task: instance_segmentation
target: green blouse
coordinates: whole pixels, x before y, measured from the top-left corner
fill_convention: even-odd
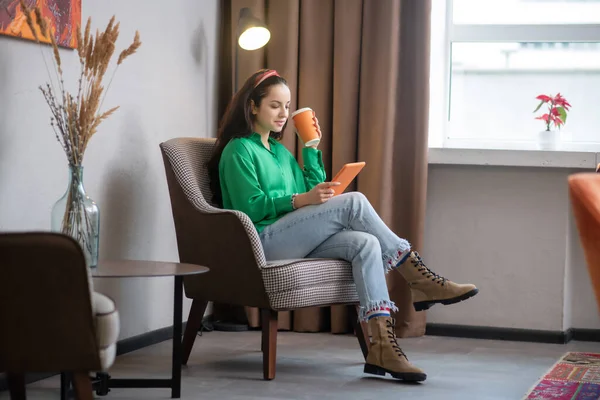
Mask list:
[[[302,149],[304,164],[304,170],[300,168],[294,156],[282,144],[269,137],[270,150],[263,145],[260,134],[254,133],[249,137],[232,139],[223,150],[219,165],[219,174],[224,208],[242,211],[250,217],[258,232],[293,210],[291,198],[294,193],[303,193],[309,191],[316,185],[325,181],[326,175],[323,165],[321,151],[310,147],[306,147]]]

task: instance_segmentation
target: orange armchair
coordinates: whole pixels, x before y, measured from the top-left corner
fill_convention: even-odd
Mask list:
[[[600,174],[596,173],[578,173],[570,176],[568,180],[571,202],[580,238],[585,255],[587,266],[595,294],[599,310],[600,308]]]

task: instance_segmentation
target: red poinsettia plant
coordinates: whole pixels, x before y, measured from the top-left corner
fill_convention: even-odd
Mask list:
[[[534,111],[535,114],[544,104],[548,104],[548,112],[535,118],[536,119],[543,120],[546,124],[546,130],[550,132],[550,125],[552,124],[559,129],[563,125],[566,123],[567,113],[569,111],[570,103],[559,93],[554,97],[542,94],[535,98],[541,101]]]

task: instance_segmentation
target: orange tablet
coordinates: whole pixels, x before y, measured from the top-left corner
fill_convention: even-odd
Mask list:
[[[364,167],[367,164],[364,162],[357,162],[345,164],[339,172],[335,176],[332,180],[332,182],[340,182],[342,185],[332,187],[335,193],[334,195],[338,195],[344,192],[345,190],[354,179]]]

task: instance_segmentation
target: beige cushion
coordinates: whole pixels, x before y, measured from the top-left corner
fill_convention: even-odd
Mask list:
[[[114,362],[116,354],[116,343],[119,335],[120,327],[119,315],[113,300],[106,296],[96,292],[92,292],[92,306],[94,315],[97,343],[99,348],[102,370],[107,370]]]

